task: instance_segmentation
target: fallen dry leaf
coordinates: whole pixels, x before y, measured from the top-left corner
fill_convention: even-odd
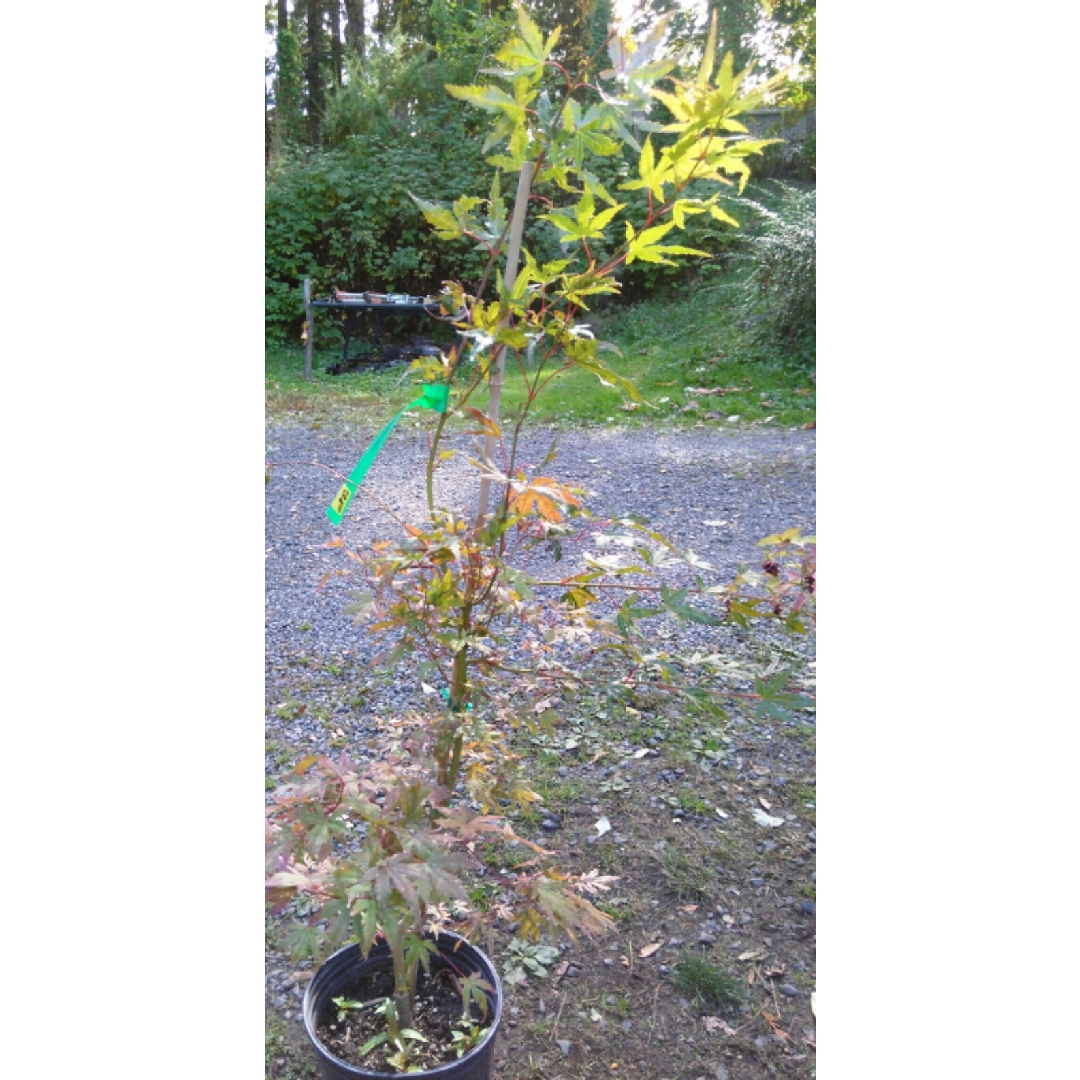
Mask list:
[[[652,955],[661,948],[661,943],[655,943],[645,946],[639,951],[638,955],[642,958],[646,958]]]
[[[804,1029],[803,1037],[803,1041],[812,1048],[816,1050],[816,1031],[809,1029]]]
[[[774,964],[764,969],[763,973],[766,978],[775,979],[783,976],[786,972],[786,965],[780,964]]]
[[[759,797],[759,802],[762,807],[767,810],[771,810],[771,804],[766,800],[762,797]]]
[[[698,904],[690,904],[681,908],[680,910],[687,914],[693,914],[698,908]]]
[[[557,978],[561,978],[569,968],[569,961],[562,961],[552,970],[552,975]]]
[[[789,1037],[788,1033],[780,1028],[777,1018],[775,1017],[766,1010],[762,1010],[761,1014],[771,1028],[773,1035],[780,1039],[785,1040]]]
[[[749,986],[754,984],[756,975],[755,970],[751,967],[747,973],[747,982]]]
[[[750,950],[751,951],[746,951],[739,955],[738,960],[743,961],[761,960],[764,959],[765,954],[762,952]]]
[[[703,1021],[705,1027],[708,1032],[713,1034],[718,1033],[730,1036],[737,1034],[736,1030],[719,1017],[706,1016]]]

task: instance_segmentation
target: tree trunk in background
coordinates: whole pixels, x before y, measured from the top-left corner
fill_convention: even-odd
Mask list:
[[[360,60],[364,60],[365,52],[365,36],[364,5],[363,0],[343,0],[347,19],[345,33],[346,43]]]
[[[319,126],[323,113],[324,99],[320,63],[319,32],[321,28],[322,5],[319,0],[307,0],[307,39],[308,53],[306,65],[306,73],[308,88],[308,103],[307,116],[308,142],[313,147],[318,145]]]
[[[279,31],[288,29],[288,13],[287,0],[277,0],[277,26]]]
[[[392,22],[393,12],[393,0],[378,0],[375,17],[374,27],[377,33],[382,37],[386,36]]]
[[[743,35],[751,35],[755,32],[761,9],[757,0],[708,0],[708,19],[715,11],[717,18],[717,45],[716,49],[717,67],[725,54],[731,51],[734,55],[734,69],[736,73],[744,70],[752,57],[752,50],[742,42]]]
[[[343,68],[343,52],[342,48],[340,19],[341,15],[341,0],[329,0],[332,74],[335,86],[340,86],[342,82]]]

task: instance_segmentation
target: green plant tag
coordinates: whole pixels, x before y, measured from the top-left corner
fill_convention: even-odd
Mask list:
[[[442,383],[424,385],[422,395],[407,405],[385,425],[363,454],[347,480],[326,510],[327,515],[332,524],[339,525],[353,496],[363,480],[388,437],[405,412],[415,407],[429,408],[440,413],[446,412],[449,395],[449,386]]]

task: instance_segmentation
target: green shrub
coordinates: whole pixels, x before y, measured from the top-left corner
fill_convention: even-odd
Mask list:
[[[816,190],[777,182],[771,203],[747,201],[759,216],[759,224],[742,238],[742,257],[750,266],[742,283],[739,298],[743,316],[758,338],[770,343],[784,345],[788,358],[804,366],[812,366],[815,355],[816,319]]]

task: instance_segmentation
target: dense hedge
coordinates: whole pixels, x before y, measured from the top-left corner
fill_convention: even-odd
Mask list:
[[[424,135],[422,144],[401,139],[390,141],[380,134],[352,136],[342,149],[328,151],[283,167],[268,185],[266,195],[266,315],[268,327],[284,330],[301,315],[301,279],[311,277],[316,295],[334,288],[356,291],[367,289],[421,294],[436,291],[446,277],[478,275],[483,266],[482,254],[437,240],[408,194],[428,199],[453,199],[463,191],[482,190],[488,169],[480,157],[478,144],[457,124],[448,124],[441,132]]]

